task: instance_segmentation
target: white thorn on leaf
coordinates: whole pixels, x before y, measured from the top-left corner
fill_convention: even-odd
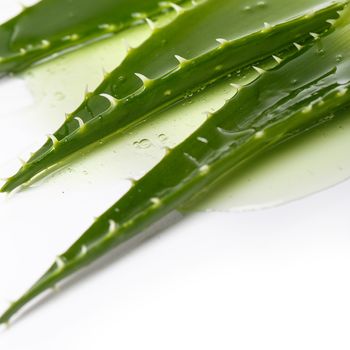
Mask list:
[[[169,5],[171,7],[178,13],[176,14],[180,14],[184,12],[184,9],[180,6],[177,4],[170,2]]]
[[[64,260],[60,257],[58,257],[60,256],[56,257],[55,263],[56,263],[58,269],[63,269],[65,265],[65,264]]]
[[[75,41],[79,39],[79,35],[77,34],[70,34],[63,37],[64,42],[65,41]]]
[[[142,20],[146,18],[147,16],[147,14],[139,12],[133,12],[131,15],[131,17],[139,20],[142,19]],[[158,5],[162,6],[161,3]]]
[[[165,152],[165,156],[171,153],[172,149],[170,147],[166,146],[164,146],[163,149]]]
[[[26,161],[20,157],[18,157],[18,159],[22,166],[24,166],[26,163]]]
[[[126,39],[123,39],[123,42],[126,49],[126,52],[129,53],[134,49],[129,43]]]
[[[311,36],[316,40],[320,38],[320,35],[316,33],[311,32],[309,33],[310,35]]]
[[[334,26],[334,25],[336,22],[337,21],[333,19],[329,19],[327,20],[326,21],[326,22],[333,26]]]
[[[208,111],[209,112],[204,112],[205,115],[207,120],[209,120],[214,114],[212,112]]]
[[[114,108],[118,103],[118,100],[112,96],[108,94],[104,93],[100,94],[99,96],[106,98],[110,103],[110,108]]]
[[[238,91],[242,89],[242,86],[238,84],[232,83],[229,85]]]
[[[168,8],[170,5],[171,4],[167,1],[162,1],[158,3],[159,7],[164,8]]]
[[[298,49],[296,50],[301,51],[302,50],[304,46],[301,45],[295,42],[292,44]]]
[[[53,148],[55,148],[59,143],[58,139],[52,134],[48,134],[47,136],[52,142]]]
[[[148,78],[144,75],[139,73],[135,73],[135,74],[143,83],[145,87],[151,82],[151,79]]]
[[[85,125],[84,121],[79,117],[77,117],[73,118],[78,122],[79,126],[79,128],[83,128]]]
[[[160,206],[162,202],[161,199],[157,198],[158,197],[154,197],[150,199],[150,201],[153,205],[154,207],[158,207]]]
[[[266,71],[265,70],[261,68],[256,66],[252,66],[252,67],[257,73],[261,75],[265,73]]]
[[[284,60],[279,57],[275,55],[272,55],[273,59],[279,64],[283,62],[283,61]]]
[[[268,31],[272,29],[273,28],[271,24],[267,22],[264,22],[264,31]]]
[[[186,59],[181,56],[177,55],[174,56],[176,59],[180,64],[181,65],[182,65],[186,64],[189,60]]]
[[[109,233],[113,233],[117,231],[119,227],[119,226],[115,221],[111,220],[109,220]]]
[[[50,47],[51,44],[50,41],[44,39],[44,40],[41,41],[41,46],[42,48],[46,48]]]
[[[75,33],[71,35],[70,36],[70,40],[75,41],[79,39],[79,35]]]
[[[110,74],[103,66],[102,70],[102,74],[104,79],[108,78]]]
[[[21,6],[22,11],[23,11],[29,8],[29,6],[21,2],[19,4],[20,8]]]
[[[230,42],[226,39],[222,38],[217,38],[216,41],[221,45],[225,45],[229,43]]]
[[[341,97],[345,96],[348,91],[348,89],[343,87],[340,89],[339,90],[337,94],[337,97]]]
[[[86,85],[84,94],[84,98],[85,100],[89,98],[92,94],[89,90],[89,89],[88,85]]]
[[[132,178],[126,178],[125,180],[130,182],[132,186],[136,185],[137,182],[138,181]]]
[[[315,12],[316,11],[312,10],[304,16],[306,17],[304,18],[313,18],[311,17],[315,16]]]
[[[255,134],[255,138],[259,139],[263,137],[264,137],[265,133],[262,129],[261,131],[256,132]]]
[[[203,143],[208,144],[208,140],[206,138],[202,137],[197,137],[197,140]]]
[[[156,25],[155,24],[151,19],[147,18],[145,18],[146,23],[147,23],[152,31],[154,31],[156,29]]]
[[[85,256],[87,254],[88,250],[87,246],[86,245],[82,245],[80,254],[81,256]]]
[[[305,114],[307,114],[311,112],[313,108],[313,107],[310,103],[310,105],[302,109],[302,113]]]
[[[115,24],[107,23],[105,24],[101,24],[98,28],[106,31],[107,32],[115,32],[118,28]]]
[[[201,175],[205,175],[209,173],[210,170],[210,166],[208,165],[204,165],[200,167],[199,170],[199,171]]]
[[[129,220],[123,224],[123,227],[126,228],[133,225],[134,224],[134,220],[132,219],[130,220]]]
[[[320,107],[324,105],[325,103],[326,102],[322,99],[320,99],[317,105]]]

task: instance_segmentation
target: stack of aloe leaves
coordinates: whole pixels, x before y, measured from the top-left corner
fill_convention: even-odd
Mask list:
[[[0,27],[0,74],[17,73],[30,66],[36,65],[141,23],[148,23],[150,37],[137,48],[129,47],[127,56],[115,70],[107,74],[95,91],[87,93],[81,104],[31,157],[2,187],[1,192],[9,192],[29,184],[70,161],[72,155],[107,138],[116,138],[137,125],[156,118],[159,113],[219,83],[225,83],[236,93],[218,111],[208,114],[207,120],[191,135],[176,147],[167,151],[163,159],[143,177],[134,182],[130,190],[95,221],[91,227],[64,253],[60,255],[42,277],[0,317],[0,323],[6,323],[26,305],[42,293],[93,262],[111,250],[139,234],[174,210],[214,189],[219,180],[264,153],[319,126],[350,114],[350,15],[346,1],[296,0],[292,2],[284,0],[253,1],[243,0],[213,0],[161,2],[156,1],[104,0],[99,2],[82,0],[43,0]],[[172,17],[165,26],[158,27],[156,18],[168,15]],[[53,13],[56,19],[52,22],[40,20]]]

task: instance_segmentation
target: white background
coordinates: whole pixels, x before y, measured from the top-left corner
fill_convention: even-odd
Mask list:
[[[326,191],[276,208],[246,212],[189,213],[184,219],[178,216],[170,220],[172,225],[144,243],[112,254],[90,269],[29,310],[8,329],[0,333],[0,350],[117,349],[129,350],[150,349],[222,349],[267,349],[271,350],[350,349],[350,285],[349,281],[350,255],[349,211],[350,203],[350,182],[347,181]],[[127,189],[128,183],[112,175],[100,182],[91,164],[82,162],[50,178],[39,186],[8,196],[0,195],[0,311],[5,308],[9,300],[18,296],[49,266],[55,256],[67,248],[92,221],[93,217],[101,213]],[[50,121],[39,123],[31,107],[35,100],[22,80],[16,78],[0,81],[0,170],[5,169],[36,138],[47,132],[46,127],[53,127]],[[13,0],[0,0],[1,20],[15,13],[18,8]],[[88,176],[84,173],[90,165]],[[106,165],[101,161],[100,170]]]

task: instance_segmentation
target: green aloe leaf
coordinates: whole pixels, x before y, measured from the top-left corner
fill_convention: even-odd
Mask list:
[[[144,23],[146,18],[156,17],[170,9],[179,10],[178,6],[186,0],[175,0],[171,2],[160,2],[156,0],[101,0],[97,1],[77,0],[42,0],[38,4],[24,9],[22,13],[0,26],[0,76],[7,73],[20,71],[35,63],[55,57],[59,54],[82,46],[94,41],[106,38],[127,28]]]
[[[170,212],[212,188],[219,179],[238,169],[240,165],[277,146],[341,115],[350,111],[350,32],[349,15],[346,20],[338,24],[335,31],[326,36],[316,36],[316,41],[308,42],[302,47],[292,45],[280,54],[280,59],[272,69],[263,70],[270,65],[268,61],[261,62],[259,69],[250,66],[250,73],[255,75],[250,83],[244,86],[234,85],[238,92],[222,109],[210,116],[206,122],[184,142],[168,152],[162,161],[147,174],[135,183],[129,191],[97,220],[65,253],[59,256],[55,262],[33,287],[11,306],[0,319],[0,323],[5,323],[28,302],[63,279],[91,263],[112,249],[138,234]]]
[[[294,41],[297,48],[306,40],[310,40],[310,32],[317,36],[331,27],[332,20],[339,17],[338,11],[344,7],[344,2],[337,2],[320,6],[316,8],[297,2],[287,6],[289,13],[299,12],[299,16],[287,19],[281,13],[279,0],[269,1],[269,10],[264,18],[271,21],[264,23],[261,17],[265,7],[255,9],[237,8],[237,1],[217,0],[209,0],[201,5],[195,6],[179,15],[177,19],[162,29],[154,29],[153,35],[139,49],[131,50],[126,60],[116,70],[111,73],[93,93],[88,93],[84,102],[76,111],[68,115],[65,122],[13,177],[8,180],[1,190],[10,191],[27,182],[37,175],[54,166],[77,151],[113,134],[123,132],[128,128],[153,116],[159,111],[169,107],[221,79],[225,79],[234,72],[284,49],[286,45]],[[240,28],[244,22],[250,23],[243,32]],[[202,35],[202,27],[210,28],[206,35]],[[190,26],[195,27],[189,32],[182,29]],[[186,59],[179,55],[173,56],[176,52],[180,54],[186,53]]]

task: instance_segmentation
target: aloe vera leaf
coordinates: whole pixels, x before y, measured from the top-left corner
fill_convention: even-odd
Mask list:
[[[145,18],[158,16],[162,13],[178,6],[186,0],[175,0],[171,3],[154,0],[101,0],[97,1],[75,0],[43,0],[33,6],[25,8],[22,13],[0,26],[0,76],[12,72],[18,72],[38,62],[55,57],[59,54],[78,48],[89,43],[109,37],[127,28],[143,23]]]
[[[1,191],[5,192],[10,191],[30,180],[35,176],[43,172],[79,150],[113,134],[120,133],[151,116],[160,110],[168,107],[184,98],[188,94],[202,89],[216,81],[245,66],[277,53],[291,42],[298,41],[297,46],[310,38],[310,32],[321,33],[328,30],[331,26],[330,21],[339,17],[338,11],[344,8],[344,2],[338,2],[314,10],[310,16],[310,10],[305,14],[294,19],[265,28],[233,41],[223,41],[210,51],[190,60],[184,61],[180,58],[178,65],[165,75],[155,79],[149,80],[140,75],[144,82],[132,94],[120,99],[115,97],[113,91],[115,82],[120,81],[119,68],[112,73],[93,94],[89,94],[84,102],[77,111],[69,115],[67,120],[57,132],[50,136],[46,144],[33,155],[14,176],[8,179]],[[188,12],[204,15],[210,2],[208,2]],[[161,41],[164,32],[160,31],[153,35],[151,43]]]
[[[198,130],[182,143],[167,153],[163,160],[141,179],[137,181],[127,193],[99,218],[95,222],[64,254],[60,255],[47,272],[19,299],[0,317],[0,323],[5,323],[25,305],[43,292],[77,271],[93,262],[112,249],[138,234],[168,213],[210,189],[219,179],[235,170],[244,163],[252,160],[260,154],[323,123],[335,118],[346,108],[350,111],[350,73],[348,69],[350,58],[348,39],[350,35],[350,26],[335,31],[325,38],[319,38],[318,45],[307,44],[303,49],[297,48],[287,52],[273,70],[267,71],[258,70],[255,80],[248,85],[241,87],[236,95],[220,110],[212,115]],[[341,61],[337,58],[340,54],[343,58]],[[325,52],[320,52],[320,44]]]

